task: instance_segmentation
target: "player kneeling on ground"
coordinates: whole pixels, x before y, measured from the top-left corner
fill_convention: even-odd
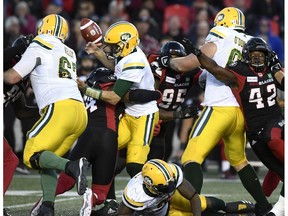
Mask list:
[[[254,206],[251,202],[243,201],[227,203],[215,197],[205,197],[201,195],[198,195],[193,186],[183,177],[183,173],[179,166],[175,164],[169,164],[162,160],[158,159],[153,159],[146,162],[143,167],[141,172],[135,175],[128,183],[122,196],[122,201],[120,204],[117,215],[152,215],[156,216],[173,215],[191,215],[195,216],[200,215],[203,210],[216,212],[221,210],[230,213],[236,213],[253,212]]]

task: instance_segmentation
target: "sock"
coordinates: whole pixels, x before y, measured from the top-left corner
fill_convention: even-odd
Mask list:
[[[116,200],[115,187],[115,178],[113,178],[113,180],[111,184],[110,188],[107,195],[107,199],[112,199]]]
[[[69,176],[64,172],[62,171],[59,176],[56,190],[56,195],[62,194],[63,193],[72,189],[75,183],[75,181],[73,177]]]
[[[99,205],[103,203],[106,200],[107,196],[111,183],[110,183],[106,185],[102,185],[92,184],[92,188],[91,188],[93,192],[96,196],[93,196],[93,204]]]
[[[215,197],[212,197],[206,196],[207,208],[205,209],[209,210],[208,209],[216,212],[220,210],[221,210],[225,211],[226,209],[226,205],[224,201]]]
[[[39,164],[41,168],[46,169],[55,169],[63,171],[65,171],[65,168],[66,164],[69,160],[56,155],[56,154],[50,151],[45,151],[43,152],[42,152],[39,158]]]
[[[269,197],[272,193],[277,187],[280,181],[280,179],[279,175],[278,175],[274,172],[270,170],[269,170],[265,176],[262,184],[262,188],[264,192],[265,196]]]
[[[268,145],[269,148],[277,159],[283,162],[284,162],[284,141],[281,139],[272,139],[274,140],[270,140],[267,145]]]
[[[183,170],[184,174],[184,176],[193,186],[198,194],[200,194],[203,184],[203,174],[202,170],[201,165],[195,162],[191,162],[191,163],[186,164]]]
[[[270,205],[266,198],[262,189],[258,178],[254,170],[250,164],[249,164],[246,166],[238,172],[238,174],[242,183],[245,188],[250,194],[252,196],[259,206],[266,206]]]
[[[57,175],[55,170],[49,169],[42,169],[41,172],[41,185],[43,193],[43,202],[45,201],[49,201],[54,203],[55,199],[55,195],[57,183]]]

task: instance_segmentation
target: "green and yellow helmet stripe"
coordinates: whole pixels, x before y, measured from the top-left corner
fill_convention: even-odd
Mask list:
[[[168,169],[165,167],[167,166],[165,166],[157,160],[150,160],[149,163],[153,164],[155,166],[163,173],[166,180],[166,182],[167,182],[171,180],[171,176]]]
[[[62,20],[60,16],[56,15],[55,14],[56,23],[55,27],[56,26],[54,34],[56,37],[59,37],[61,32],[62,24]]]

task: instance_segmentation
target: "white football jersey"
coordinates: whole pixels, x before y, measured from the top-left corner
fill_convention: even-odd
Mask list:
[[[124,57],[116,64],[115,69],[115,74],[117,77],[117,79],[125,80],[129,81],[133,83],[130,89],[138,89],[155,90],[154,85],[154,77],[151,70],[149,63],[145,55],[139,47],[136,51]],[[155,100],[147,103],[136,104],[134,103],[125,103],[126,107],[125,112],[130,115],[136,117],[150,114],[158,111],[157,103]]]
[[[42,34],[34,38],[34,39],[22,56],[21,60],[13,67],[22,77],[30,74],[30,78],[32,86],[39,109],[43,109],[44,107],[57,101],[64,100],[69,98],[81,101],[83,102],[83,100],[77,86],[76,79],[77,78],[76,71],[76,57],[75,52],[64,44],[56,37],[46,34]]]
[[[167,214],[168,208],[168,203],[174,193],[176,189],[172,192],[168,194],[165,194],[159,197],[150,196],[144,191],[143,186],[143,178],[140,172],[131,179],[128,183],[126,187],[122,196],[122,200],[125,205],[129,208],[134,210],[136,212],[132,215],[143,215],[147,216],[149,215],[158,216],[162,216]],[[183,173],[179,166],[175,164],[168,164],[171,166],[174,173],[177,181],[176,188],[182,183],[183,179]]]
[[[241,55],[244,44],[252,37],[250,36],[225,27],[217,26],[212,28],[206,38],[205,43],[211,42],[217,45],[217,50],[213,57],[217,64],[225,68],[227,64],[229,64],[241,58]],[[218,80],[208,71],[206,78],[205,98],[202,104],[204,106],[239,106],[229,86]]]

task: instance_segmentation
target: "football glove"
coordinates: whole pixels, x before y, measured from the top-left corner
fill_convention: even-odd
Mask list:
[[[167,55],[159,55],[159,57],[157,57],[158,64],[160,68],[169,68],[170,66],[170,59],[171,57]]]
[[[191,54],[192,53],[197,56],[200,56],[202,52],[201,51],[201,50],[195,47],[194,46],[191,41],[187,38],[184,38],[182,41],[182,45],[183,45],[186,51],[187,55]]]
[[[175,111],[173,112],[173,116],[175,119],[180,118],[178,119],[194,118],[198,116],[198,111],[200,110],[198,106],[197,106],[191,105],[193,106],[181,106],[181,110],[179,111]]]
[[[282,66],[280,61],[277,55],[274,51],[271,51],[271,55],[269,64],[272,74],[274,74],[280,70],[281,70]]]

